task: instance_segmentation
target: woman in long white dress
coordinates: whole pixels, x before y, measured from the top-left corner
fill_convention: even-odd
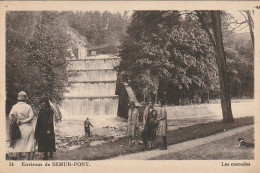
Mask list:
[[[30,160],[31,152],[33,152],[35,148],[34,135],[34,126],[35,126],[33,122],[34,115],[31,106],[26,103],[27,98],[27,94],[23,91],[22,91],[18,93],[18,103],[13,106],[11,110],[9,115],[9,119],[17,118],[17,123],[19,127],[21,133],[21,137],[20,138],[15,140],[14,144],[11,149],[11,151],[17,153],[17,160],[21,160],[21,153],[26,151],[27,155],[27,160]]]
[[[135,104],[133,100],[131,100],[129,105],[130,107],[128,111],[128,119],[127,134],[129,138],[129,146],[131,146],[133,141],[131,140],[134,140],[136,144],[137,143],[136,139],[138,135],[138,130],[139,114],[138,110],[135,108]]]

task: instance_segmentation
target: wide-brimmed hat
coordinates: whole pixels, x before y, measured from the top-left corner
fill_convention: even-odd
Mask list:
[[[18,93],[18,98],[16,98],[20,101],[25,101],[27,98],[27,94],[23,91],[22,91]]]

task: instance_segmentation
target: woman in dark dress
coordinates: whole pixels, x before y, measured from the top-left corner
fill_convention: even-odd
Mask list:
[[[53,119],[53,114],[54,114],[53,110],[52,110],[48,99],[44,99],[40,101],[41,108],[38,116],[37,121],[35,132],[35,138],[38,144],[38,152],[44,152],[44,155],[43,160],[48,160],[48,152],[50,152],[50,159],[53,159],[53,152],[57,151],[56,150],[55,145],[55,137]]]
[[[156,121],[157,117],[157,110],[153,107],[153,103],[151,102],[149,102],[149,104],[147,108],[145,109],[144,113],[143,122],[144,128],[143,135],[145,147],[146,149],[151,150],[152,146],[153,147],[155,139],[156,139],[156,135],[157,123]]]

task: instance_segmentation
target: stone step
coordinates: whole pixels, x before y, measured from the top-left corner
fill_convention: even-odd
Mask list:
[[[95,83],[114,83],[117,81],[115,80],[109,80],[111,81],[107,80],[109,81],[70,81],[67,83],[92,83],[90,84]]]
[[[80,70],[76,70],[78,69],[73,70],[71,69],[67,71],[71,72],[83,72],[96,71],[115,71],[115,69],[111,68],[107,68],[103,69],[94,69]]]
[[[110,98],[114,98],[114,99],[118,98],[118,95],[113,95],[109,96],[68,96],[63,98],[70,99],[95,99]]]
[[[92,71],[77,71],[76,70],[75,75],[69,77],[69,81],[76,82],[78,82],[83,81],[81,82],[87,81],[85,82],[94,81],[100,82],[105,81],[116,81],[117,79],[117,72],[113,70],[109,70],[105,71],[101,70],[100,71],[96,71],[90,70]]]
[[[115,57],[112,57],[108,58],[93,58],[79,59],[70,59],[67,61],[90,61],[103,60],[119,60],[122,58]]]
[[[93,70],[112,69],[120,63],[120,59],[115,59],[115,58],[113,59],[106,59],[88,60],[80,60],[70,61],[68,70]]]

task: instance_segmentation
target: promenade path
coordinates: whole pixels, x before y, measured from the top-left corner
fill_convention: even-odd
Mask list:
[[[199,138],[197,139],[184,142],[168,146],[168,150],[158,150],[160,149],[155,150],[147,151],[136,153],[125,155],[120,156],[109,159],[112,160],[149,160],[161,156],[169,154],[174,153],[192,148],[196,147],[212,142],[216,141],[233,136],[234,135],[254,129],[254,125],[251,125],[247,126],[241,127],[226,131],[213,135],[208,136],[203,138]],[[235,140],[236,144],[238,144],[237,140],[236,142]]]

